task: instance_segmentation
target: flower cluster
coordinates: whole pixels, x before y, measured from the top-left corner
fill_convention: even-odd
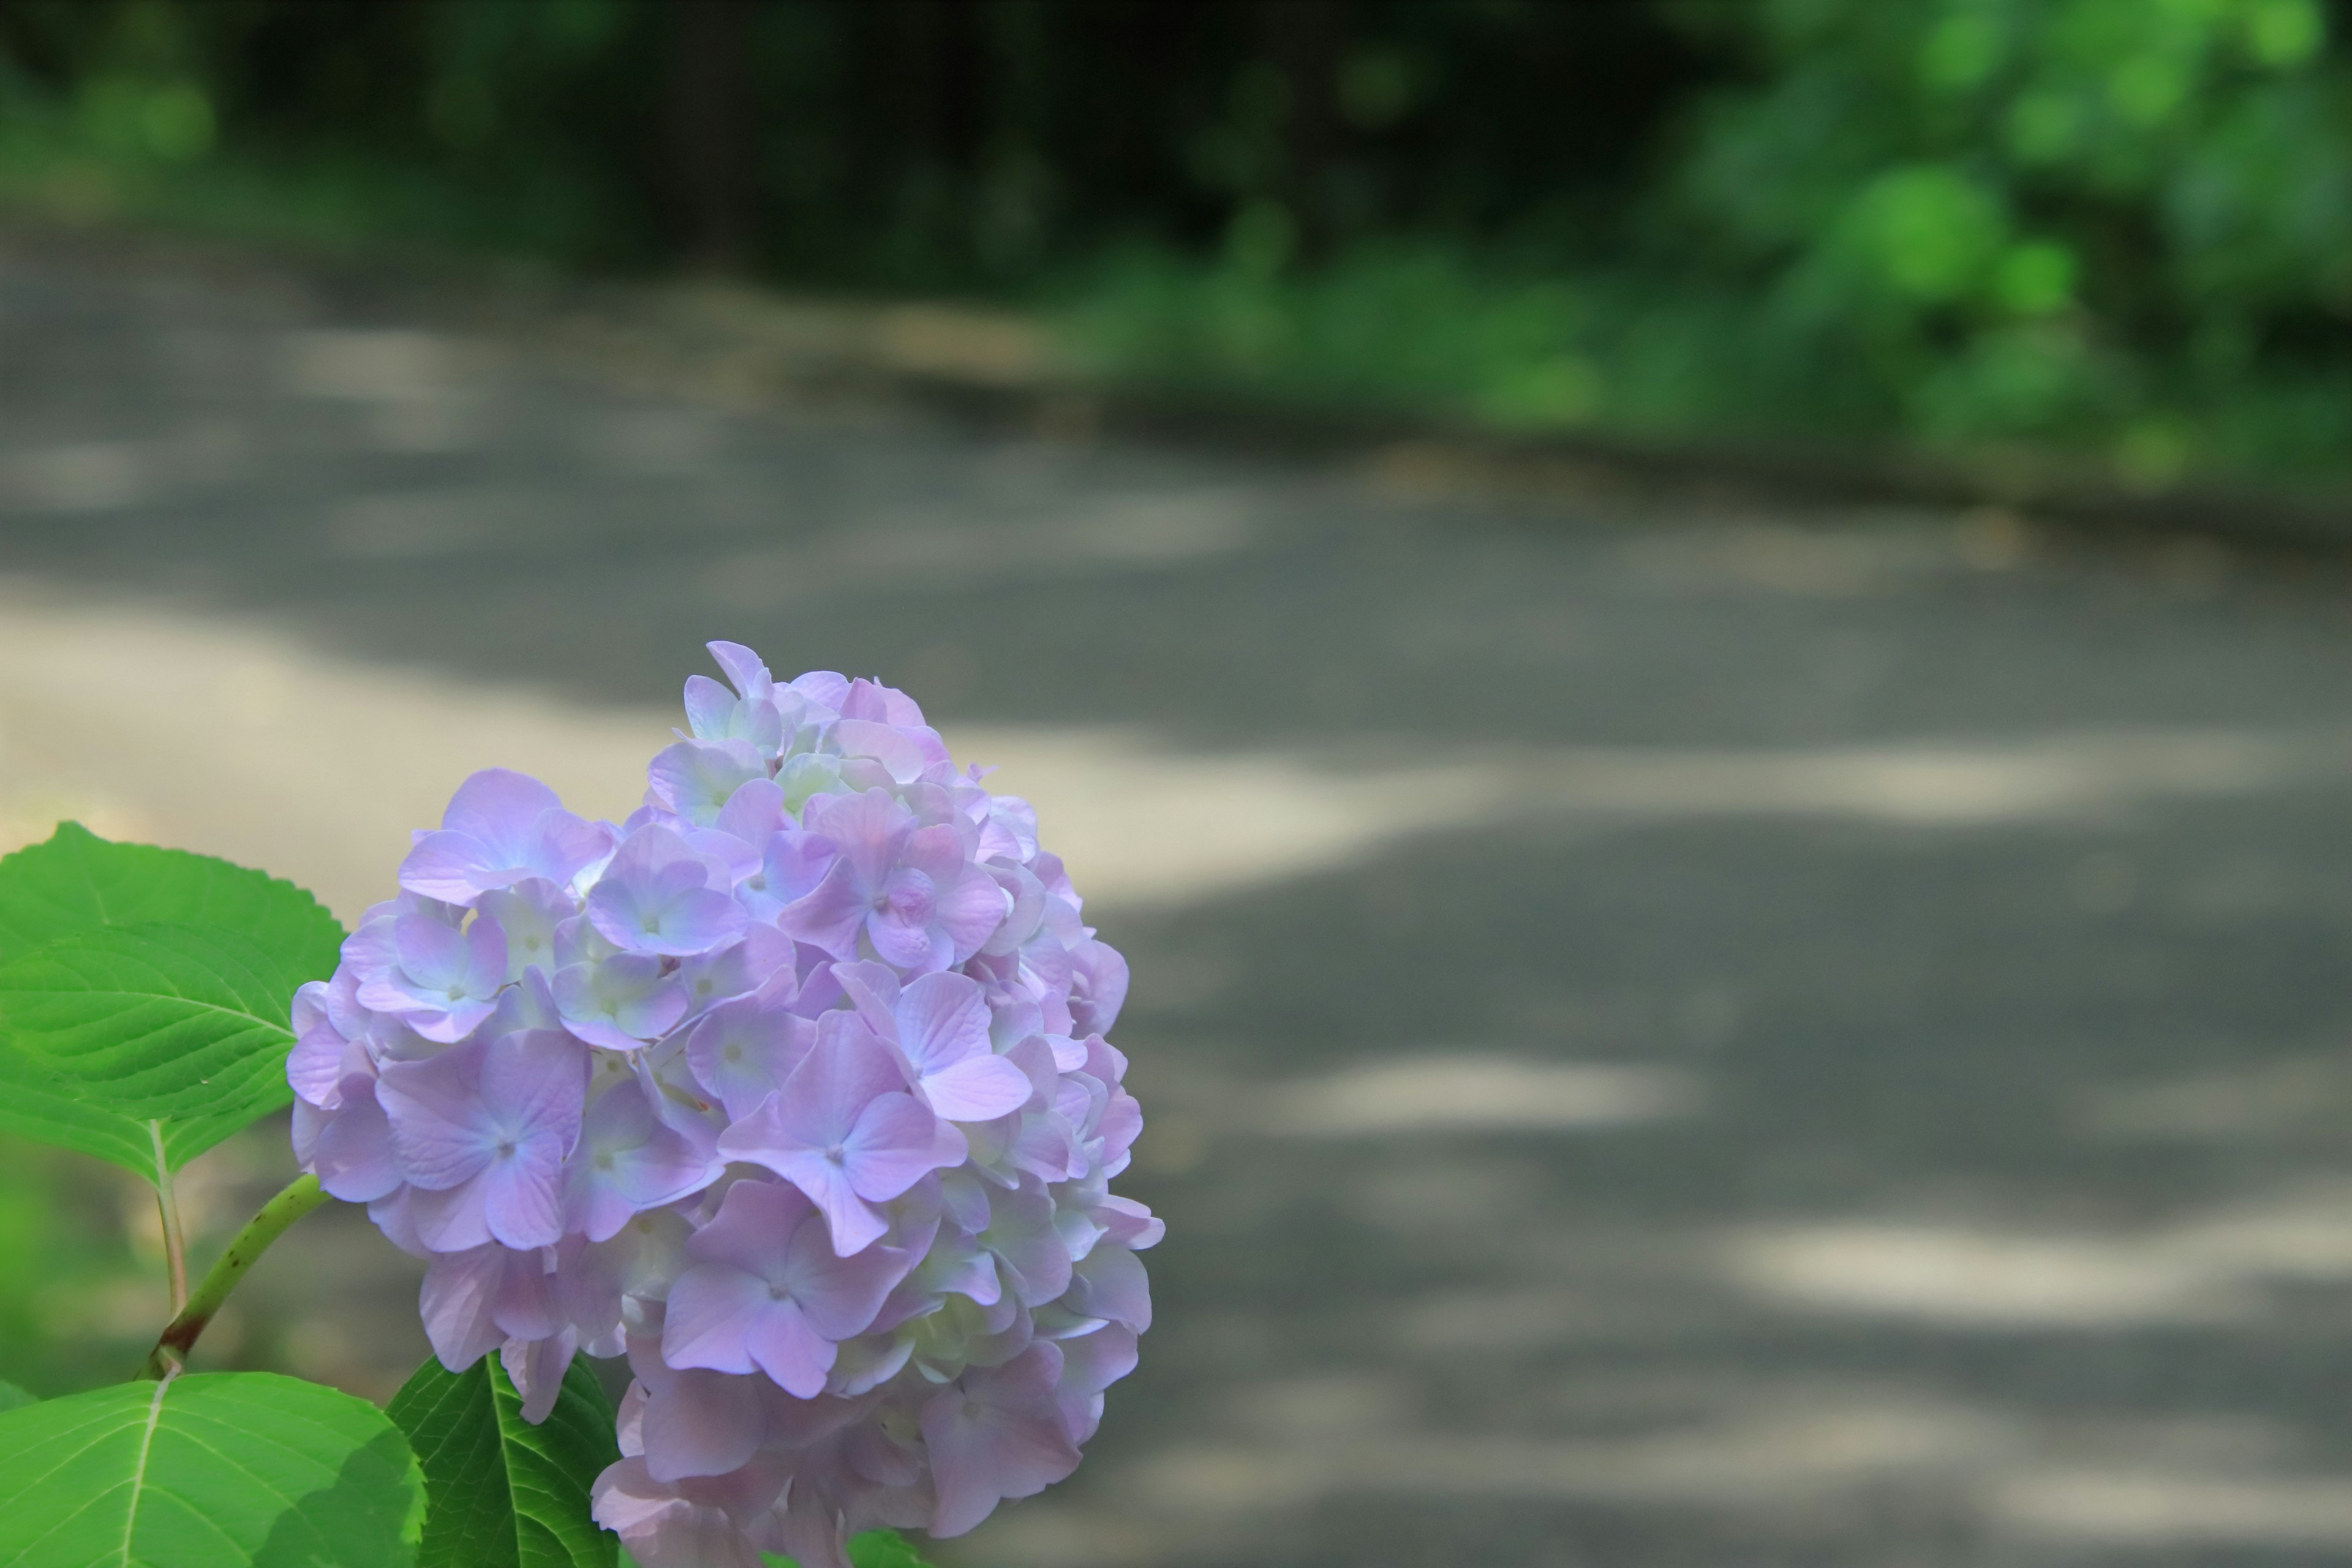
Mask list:
[[[1129,984],[1124,960],[1095,938],[1058,859],[1038,848],[1033,809],[958,770],[914,702],[894,689],[820,672],[779,684],[749,648],[710,645],[731,686],[695,676],[685,689],[691,731],[652,760],[645,805],[620,825],[583,821],[537,780],[502,770],[473,774],[400,866],[400,896],[368,910],[331,980],[305,986],[294,1001],[297,1155],[333,1195],[363,1204],[388,1237],[426,1261],[424,1322],[442,1363],[457,1371],[498,1349],[532,1420],[545,1417],[573,1354],[627,1355],[635,1379],[619,1414],[622,1458],[595,1485],[596,1514],[647,1568],[757,1567],[761,1550],[840,1568],[847,1533],[886,1525],[953,1535],[1072,1471],[1150,1315],[1140,1250],[1162,1233],[1146,1208],[1108,1191],[1141,1125],[1108,1031]]]

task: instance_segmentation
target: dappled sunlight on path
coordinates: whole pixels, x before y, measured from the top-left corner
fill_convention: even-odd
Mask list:
[[[992,787],[1028,795],[1089,894],[1106,908],[1170,904],[1362,863],[1396,839],[1549,816],[1628,823],[1711,817],[1816,816],[1957,827],[2056,819],[2188,797],[2253,795],[2352,777],[2352,730],[2094,732],[2052,739],[1712,752],[1591,747],[1451,748],[1434,763],[1402,743],[1188,752],[1138,726],[1049,727],[950,722],[957,756],[999,769]],[[409,829],[433,825],[454,784],[478,766],[512,766],[545,778],[579,811],[618,820],[638,803],[644,763],[677,719],[667,708],[597,708],[521,683],[364,665],[248,626],[140,604],[72,599],[37,581],[0,578],[0,826],[12,844],[45,835],[59,816],[81,816],[94,826],[268,866],[316,889],[348,923],[378,897]]]
[[[708,637],[745,640],[780,669],[838,667],[905,683],[997,788],[1024,794],[1137,979],[1118,1034],[1149,1117],[1131,1184],[1171,1225],[1152,1268],[1160,1318],[1079,1476],[939,1552],[961,1568],[1779,1568],[2319,1565],[2352,1552],[2352,612],[2335,585],[2164,551],[2069,555],[1979,517],[1798,514],[1727,501],[1696,513],[1553,513],[1399,477],[970,433],[866,407],[776,408],[565,360],[558,345],[423,320],[290,279],[63,271],[0,255],[0,841],[41,837],[59,816],[270,867],[355,917],[466,772],[494,763],[538,772],[588,814],[625,814]],[[383,1393],[422,1352],[407,1260],[330,1210],[297,1264],[273,1254],[213,1349]],[[199,1163],[192,1202],[221,1216],[283,1174],[266,1132]],[[113,1304],[58,1332],[117,1333]]]

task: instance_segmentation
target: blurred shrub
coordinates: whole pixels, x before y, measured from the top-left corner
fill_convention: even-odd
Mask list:
[[[136,1364],[166,1310],[152,1258],[133,1254],[132,1229],[152,1206],[152,1196],[135,1193],[116,1173],[79,1156],[0,1136],[0,1378],[47,1396],[121,1376]],[[160,1225],[152,1252],[161,1253]]]
[[[1378,233],[1477,232],[1540,216],[1557,228],[1635,189],[1653,127],[1706,67],[1690,41],[1646,5],[1403,0],[0,0],[0,145],[32,141],[45,157],[72,156],[121,188],[130,207],[220,184],[224,164],[263,169],[316,207],[331,187],[352,193],[347,221],[379,233],[517,250],[607,268],[708,261],[836,284],[899,289],[1017,289],[1113,243],[1148,240],[1190,255],[1215,247],[1243,209],[1285,227],[1300,257],[1326,257]]]
[[[1294,273],[1270,264],[1250,231],[1239,225],[1223,263],[1209,266],[1161,250],[1137,248],[1114,256],[1074,286],[1061,320],[1078,353],[1098,369],[1121,371],[1197,390],[1244,382],[1276,399],[1314,405],[1349,404],[1400,410],[1442,408],[1516,426],[1572,423],[1592,415],[1602,400],[1599,370],[1578,347],[1592,341],[1598,291],[1569,279],[1530,278],[1499,285],[1444,245],[1369,241],[1311,272]]]
[[[1368,243],[1307,268],[1244,209],[1214,260],[1128,254],[1085,275],[1071,330],[1105,364],[1186,384],[1247,384],[1271,395],[1424,406],[1504,423],[1791,433],[1854,440],[1899,432],[1928,444],[2061,443],[2105,455],[2128,482],[2161,485],[2194,467],[2341,471],[2352,436],[2352,68],[2328,48],[2327,16],[2315,0],[1763,0],[1670,11],[1744,79],[1694,95],[1675,156],[1601,246],[1562,247],[1530,227],[1429,243]]]
[[[2352,66],[2325,0],[0,0],[0,197],[84,217],[121,214],[325,241],[439,244],[604,268],[717,266],[824,288],[982,293],[1041,305],[1102,373],[1277,398],[1409,408],[1509,423],[2074,447],[2152,485],[2200,467],[2341,471],[2352,440]]]
[[[324,244],[391,239],[496,250],[604,267],[646,258],[616,218],[616,171],[629,156],[626,31],[646,26],[645,7],[609,0],[543,0],[404,5],[264,0],[11,0],[0,5],[0,196],[70,217],[147,219]]]
[[[1716,275],[1754,290],[1761,331],[1793,372],[1778,401],[1823,379],[1846,384],[1857,411],[1929,437],[2073,437],[2106,445],[2148,479],[2196,458],[2325,461],[2345,438],[2352,321],[2352,71],[2326,51],[2327,17],[2316,0],[1946,0],[1898,6],[1839,0],[1774,0],[1738,11],[1692,10],[1694,24],[1749,52],[1759,79],[1703,104],[1691,152],[1660,201],[1657,219]]]

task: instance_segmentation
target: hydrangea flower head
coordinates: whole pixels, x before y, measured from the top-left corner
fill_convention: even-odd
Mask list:
[[[294,999],[295,1150],[304,1166],[428,1266],[420,1305],[436,1353],[455,1372],[498,1350],[533,1420],[545,1418],[573,1355],[626,1356],[635,1377],[618,1417],[622,1459],[595,1484],[596,1515],[646,1568],[756,1567],[761,1552],[790,1553],[807,1568],[846,1568],[846,1536],[882,1526],[953,1535],[1070,1473],[1151,1316],[1140,1251],[1162,1233],[1148,1209],[1108,1192],[1142,1123],[1108,1034],[1129,985],[1126,963],[1081,921],[1081,901],[1024,801],[990,794],[901,691],[823,671],[779,683],[749,648],[710,644],[728,684],[696,675],[685,688],[688,730],[651,761],[644,805],[619,825],[582,820],[540,782],[502,769],[475,773],[400,865],[398,895],[367,911],[332,976]]]

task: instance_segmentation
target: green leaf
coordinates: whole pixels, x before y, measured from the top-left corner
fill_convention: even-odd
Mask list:
[[[0,1414],[37,1402],[37,1397],[19,1386],[4,1381],[0,1381]]]
[[[0,995],[0,1129],[106,1159],[156,1182],[287,1099],[280,1079],[291,993],[300,983],[331,973],[342,936],[340,926],[307,892],[263,873],[188,852],[107,841],[66,822],[49,840],[0,858],[0,969],[40,994]],[[257,1018],[267,1028],[251,1033],[223,1007]]]
[[[855,1568],[929,1568],[908,1542],[893,1530],[865,1532],[848,1542],[849,1556]]]
[[[292,993],[310,975],[233,931],[156,924],[92,930],[68,936],[0,964],[0,1024],[10,1046],[68,1095],[140,1121],[240,1115],[247,1121],[289,1101],[283,1062],[294,1040],[288,1014]]]
[[[233,931],[313,979],[331,973],[343,934],[337,921],[305,890],[262,872],[192,852],[101,839],[76,823],[65,822],[48,840],[0,858],[0,961],[74,933],[110,926],[164,923]]]
[[[429,1358],[392,1400],[387,1414],[408,1437],[421,1462],[432,1503],[418,1568],[613,1568],[618,1540],[591,1518],[590,1487],[604,1468],[619,1460],[613,1410],[586,1361],[574,1359],[547,1421],[535,1426],[523,1419],[519,1395],[495,1355],[487,1355],[463,1373],[453,1374]]]
[[[399,1430],[374,1406],[331,1389],[272,1373],[199,1373],[117,1386],[24,1406],[0,1415],[0,1562],[25,1568],[405,1568],[414,1563],[425,1517],[425,1488],[416,1463]]]
[[[847,1542],[848,1556],[853,1568],[929,1568],[905,1539],[895,1531],[877,1531],[861,1533]],[[769,1568],[797,1568],[793,1559],[767,1552],[762,1559]]]
[[[110,1161],[154,1183],[249,1123],[244,1115],[203,1117],[166,1121],[142,1121],[75,1097],[70,1089],[26,1057],[0,1043],[0,1130]]]
[[[919,1556],[911,1544],[895,1531],[875,1531],[856,1535],[847,1542],[847,1553],[853,1568],[930,1568],[929,1564]],[[794,1559],[775,1553],[761,1554],[766,1568],[798,1568]],[[622,1568],[635,1568],[634,1560],[625,1552],[621,1558]]]

